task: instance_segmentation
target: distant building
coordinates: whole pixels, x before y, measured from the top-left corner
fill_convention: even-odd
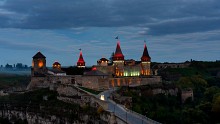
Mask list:
[[[16,68],[20,69],[23,68],[23,64],[21,63],[17,63],[16,66]]]
[[[28,68],[28,65],[24,65],[24,68]]]
[[[12,67],[14,66],[10,65],[7,63],[5,66],[5,68],[10,69],[14,68]]]

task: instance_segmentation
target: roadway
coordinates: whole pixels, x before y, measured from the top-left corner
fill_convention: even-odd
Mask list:
[[[110,95],[114,90],[115,89],[111,89],[106,91],[105,91],[101,93],[98,95],[96,96],[99,98],[102,96],[100,95],[104,95],[104,100],[108,102],[108,111],[114,112],[115,116],[119,117],[120,118],[129,124],[161,124],[148,118],[144,116],[127,109],[121,105],[116,103],[110,99],[109,100]]]

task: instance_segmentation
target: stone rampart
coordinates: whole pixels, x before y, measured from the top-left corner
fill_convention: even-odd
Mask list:
[[[123,86],[136,86],[145,85],[154,84],[158,84],[162,82],[162,80],[160,76],[150,76],[148,77],[123,77],[113,78],[109,78],[109,86],[110,88],[114,87]]]
[[[74,76],[57,76],[49,75],[51,76],[39,77],[31,77],[31,81],[27,87],[27,91],[28,90],[36,88],[44,88],[52,86],[55,84],[72,84],[76,83],[71,81],[74,79]]]

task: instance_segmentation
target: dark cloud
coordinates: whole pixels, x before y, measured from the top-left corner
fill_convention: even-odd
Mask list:
[[[29,51],[34,49],[35,50],[43,50],[48,51],[52,53],[54,53],[67,52],[67,50],[61,49],[56,48],[54,47],[42,45],[31,43],[20,43],[19,41],[19,43],[7,41],[0,40],[0,48],[14,50],[29,50]]]
[[[172,20],[164,22],[157,24],[149,25],[149,29],[151,30],[144,32],[147,34],[159,35],[174,34],[190,33],[197,32],[201,32],[213,30],[220,29],[220,23],[219,25],[220,19],[220,18],[207,18],[199,17],[197,18],[191,18],[176,20]]]
[[[9,28],[41,29],[57,29],[66,28],[89,27],[114,27],[133,26],[144,27],[149,29],[148,34],[156,35],[160,35],[178,33],[185,33],[205,31],[219,29],[220,27],[218,23],[220,19],[218,18],[220,14],[220,1],[216,0],[146,0],[128,0],[130,1],[124,0],[67,0],[20,0],[7,0],[4,4],[0,6],[1,10],[3,10],[14,13],[16,15],[12,16],[9,14],[0,15],[0,20],[1,22],[0,27]],[[142,30],[141,34],[145,34]]]

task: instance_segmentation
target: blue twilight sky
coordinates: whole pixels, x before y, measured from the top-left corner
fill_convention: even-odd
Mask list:
[[[146,40],[150,56],[154,62],[183,62],[189,59],[211,61],[220,60],[220,0],[0,0],[0,64],[4,65],[7,63],[12,64],[20,62],[31,66],[32,56],[40,50],[47,58],[47,63],[49,67],[54,61],[58,61],[63,65],[68,66],[75,65],[79,55],[79,48],[83,50],[83,55],[87,65],[91,65],[96,64],[96,61],[102,57],[110,58],[111,53],[115,51],[116,43],[115,37],[119,35],[122,51],[126,59],[131,59],[140,60],[143,50],[144,40]]]

